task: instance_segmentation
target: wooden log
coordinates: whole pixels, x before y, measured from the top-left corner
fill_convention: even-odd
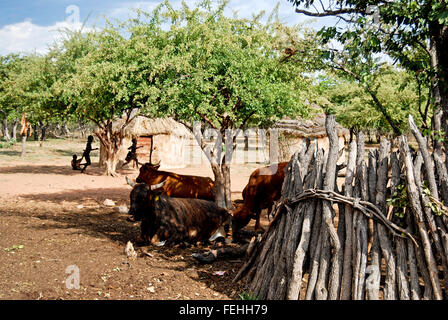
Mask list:
[[[425,225],[425,221],[420,201],[419,192],[416,185],[412,166],[412,162],[407,139],[405,136],[399,136],[399,147],[401,156],[403,157],[406,170],[407,188],[410,205],[417,225],[418,231],[421,237],[423,245],[423,250],[432,286],[434,297],[437,301],[442,299],[442,294],[435,259],[432,251],[429,236]]]
[[[421,183],[417,183],[420,187],[420,194],[422,198],[423,207],[423,211],[425,215],[437,254],[438,254],[442,261],[442,265],[444,273],[445,293],[448,288],[448,263],[447,259],[448,253],[448,241],[443,246],[439,231],[442,228],[437,228],[436,222],[430,206],[430,200],[426,194],[421,191]],[[411,114],[409,117],[409,122],[411,130],[419,145],[419,148],[424,161],[426,177],[429,184],[431,195],[435,200],[439,200],[438,188],[435,176],[435,169],[433,160],[428,150],[426,139],[422,135],[415,124]],[[443,167],[438,169],[442,176],[446,173],[446,167],[443,171]],[[419,177],[415,177],[415,181],[421,178]],[[435,152],[436,157],[437,159],[437,152]],[[443,227],[440,222],[438,223]],[[445,231],[442,235],[446,234]]]
[[[314,222],[312,227],[312,231],[310,239],[310,268],[308,280],[308,284],[306,289],[305,300],[313,300],[319,269],[319,264],[321,253],[321,243],[322,209],[322,201],[317,201],[317,207],[315,213]],[[322,168],[325,167],[327,158],[324,154],[323,159]],[[320,179],[321,183],[318,187],[319,189],[322,188],[323,183],[323,179]],[[323,177],[323,170],[321,174]]]
[[[393,252],[391,243],[387,231],[383,225],[378,224],[378,233],[380,246],[382,255],[384,258],[386,266],[386,275],[384,289],[384,300],[396,300],[396,265],[395,256]],[[386,196],[386,190],[388,178],[388,154],[390,150],[390,143],[386,138],[382,138],[380,143],[377,175],[378,173],[376,204],[385,217],[387,215]]]
[[[353,235],[352,231],[353,227],[353,211],[351,206],[347,204],[344,211],[345,218],[345,222],[346,236],[344,248],[344,255],[343,272],[341,288],[341,300],[349,300],[351,296],[352,268]],[[349,152],[346,172],[345,189],[345,195],[351,197],[353,192],[353,184],[356,161],[357,149],[357,145],[355,141],[350,142],[350,148]]]
[[[331,212],[332,210],[330,202],[323,202],[323,218],[327,227],[333,251],[333,256],[329,278],[329,299],[332,300],[338,299],[340,286],[340,278],[343,254],[342,253],[340,239],[333,223],[333,218]],[[326,129],[330,144],[329,156],[326,168],[326,174],[323,187],[324,190],[334,190],[336,178],[336,168],[339,151],[338,135],[336,125],[335,115],[327,115],[326,120]]]
[[[313,224],[317,200],[308,201],[308,205],[305,211],[302,225],[301,238],[294,255],[294,259],[293,268],[288,290],[287,298],[290,300],[295,300],[299,298],[303,275],[303,267],[306,254],[308,251],[310,241],[312,224]],[[307,188],[311,187],[315,188],[321,185],[322,181],[322,161],[323,153],[321,149],[317,153],[314,167],[309,180],[304,184]]]
[[[370,263],[368,266],[369,277],[367,278],[366,285],[369,300],[379,300],[379,292],[381,268],[381,256],[379,242],[378,232],[378,228],[377,223],[370,219],[369,223],[372,245],[370,249]],[[369,151],[369,166],[368,170],[369,182],[369,201],[375,204],[376,192],[377,176],[377,172],[378,150],[377,149]]]
[[[355,209],[353,216],[353,234],[352,236],[354,241],[353,266],[353,272],[352,295],[354,300],[363,300],[365,296],[365,277],[367,265],[368,246],[367,229],[367,219]],[[364,200],[368,200],[368,192],[367,179],[368,181],[367,170],[364,159],[365,151],[364,132],[358,132],[357,137],[357,161],[354,193],[354,197]]]
[[[279,225],[276,239],[274,243],[274,247],[272,259],[273,269],[273,273],[269,275],[269,278],[265,278],[266,283],[264,284],[267,288],[267,299],[273,300],[282,299],[283,297],[281,292],[285,290],[287,262],[287,254],[288,238],[292,235],[294,244],[290,244],[294,250],[296,245],[296,241],[301,228],[300,226],[302,219],[302,215],[298,212],[302,210],[303,204],[298,204],[295,209],[293,209],[286,206],[286,212],[281,218]],[[291,159],[289,168],[290,170],[284,178],[290,180],[287,190],[282,190],[283,198],[287,199],[293,195],[293,194],[300,193],[303,189],[301,173],[301,165],[299,159],[299,154],[297,151]],[[296,229],[291,230],[292,225],[291,221],[294,220],[294,216],[299,217],[297,222],[299,225]]]
[[[315,288],[315,296],[316,300],[326,300],[328,296],[328,278],[331,261],[331,248],[328,231],[326,226],[325,219],[323,215],[323,201],[319,201],[321,202],[321,216],[320,239],[320,259],[318,263],[318,274],[316,283]]]
[[[299,158],[299,161],[301,165],[301,176],[304,177],[305,177],[308,172],[309,166],[311,162],[311,161],[314,157],[314,155],[316,147],[316,143],[315,142],[311,142],[313,143],[310,143],[306,151],[303,155],[303,157],[301,153],[300,155]]]
[[[308,206],[308,201],[299,204],[286,215],[285,220],[284,230],[279,232],[278,246],[275,248],[273,262],[275,265],[275,270],[269,285],[268,295],[267,299],[285,299],[287,296],[287,291],[293,267],[294,255],[298,245],[298,240],[301,234],[302,225],[306,209]],[[304,158],[299,157],[294,160],[294,164],[292,168],[291,176],[294,180],[292,193],[290,189],[289,195],[296,194],[301,192],[303,188],[303,181],[299,179],[307,172],[314,155],[314,144],[309,146]],[[308,174],[307,183],[313,186],[315,177],[311,179]]]
[[[313,300],[319,269],[319,264],[321,252],[321,243],[322,239],[320,235],[321,227],[322,215],[318,213],[322,212],[322,202],[318,200],[315,220],[313,226],[310,244],[310,270],[308,279],[308,283],[305,296],[305,300]]]
[[[409,300],[410,298],[408,276],[407,258],[408,260],[406,240],[402,238],[396,237],[393,239],[395,247],[397,268],[396,269],[397,285],[398,297],[402,300]],[[390,182],[390,194],[394,196],[394,193],[398,191],[398,187],[400,183],[400,173],[401,173],[399,161],[396,152],[392,152],[390,157],[391,167],[392,174]],[[392,210],[392,214],[395,215],[397,211],[397,207]]]

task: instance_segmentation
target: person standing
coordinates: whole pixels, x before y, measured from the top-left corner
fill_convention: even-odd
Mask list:
[[[93,136],[89,134],[87,144],[86,143],[86,148],[83,153],[83,158],[85,159],[85,163],[84,163],[80,165],[84,165],[83,170],[82,168],[81,173],[84,173],[85,169],[86,171],[87,166],[91,165],[90,154],[91,151],[98,150],[98,148],[92,148]]]

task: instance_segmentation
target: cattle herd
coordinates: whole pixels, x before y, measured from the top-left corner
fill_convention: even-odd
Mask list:
[[[141,231],[137,244],[174,244],[184,242],[190,243],[205,242],[226,236],[231,233],[233,242],[242,242],[241,236],[243,229],[252,219],[256,220],[255,231],[260,230],[260,214],[263,209],[271,209],[275,201],[279,199],[284,178],[284,172],[287,162],[277,164],[257,169],[251,174],[248,183],[243,191],[243,203],[238,206],[233,213],[216,205],[214,201],[214,184],[212,179],[206,177],[182,175],[164,171],[158,171],[160,164],[147,163],[142,166],[135,183],[126,177],[127,182],[131,185],[129,217],[129,221],[141,221]]]

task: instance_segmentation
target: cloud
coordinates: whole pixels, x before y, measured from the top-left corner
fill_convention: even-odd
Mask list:
[[[0,54],[17,53],[37,53],[42,54],[47,52],[49,46],[63,37],[63,29],[75,30],[79,30],[82,26],[80,22],[72,23],[65,21],[58,22],[50,26],[40,26],[32,23],[29,19],[22,22],[3,26],[0,30]]]
[[[69,10],[66,14],[72,14],[64,21],[57,22],[50,26],[43,26],[35,24],[29,19],[16,23],[3,26],[0,30],[0,54],[4,55],[8,53],[15,52],[27,53],[34,52],[42,54],[48,51],[48,46],[61,39],[63,35],[61,31],[66,28],[73,30],[81,28],[81,23],[69,19],[79,12]],[[263,10],[265,11],[265,20],[272,11],[276,5],[278,1],[268,0],[230,0],[227,7],[225,14],[229,16],[233,16],[233,12],[237,12],[239,17],[244,18],[249,18]],[[117,2],[112,1],[108,7],[104,11],[105,15],[110,18],[123,21],[135,15],[132,8],[140,8],[146,11],[150,11],[163,1],[132,1],[122,2],[114,6]],[[308,17],[295,13],[294,7],[289,3],[283,0],[279,0],[279,6],[278,15],[281,21],[290,25],[310,21]],[[181,0],[171,0],[172,7],[179,8],[181,5]],[[186,0],[187,6],[193,6],[199,2],[198,0]],[[319,22],[309,25],[317,29],[321,27],[323,21],[319,20]],[[100,29],[103,23],[98,21],[98,16],[93,23]],[[75,5],[68,8],[80,10]],[[92,19],[88,19],[87,24],[91,24]]]

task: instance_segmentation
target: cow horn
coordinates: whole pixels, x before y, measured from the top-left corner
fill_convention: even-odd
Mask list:
[[[221,237],[226,238],[226,233],[224,227],[221,225],[209,239],[209,241],[213,241]]]
[[[126,176],[126,180],[127,184],[128,184],[132,187],[134,187],[136,183],[134,182]]]
[[[151,191],[161,188],[165,185],[166,181],[166,180],[160,183],[155,185],[151,185],[150,187]]]

